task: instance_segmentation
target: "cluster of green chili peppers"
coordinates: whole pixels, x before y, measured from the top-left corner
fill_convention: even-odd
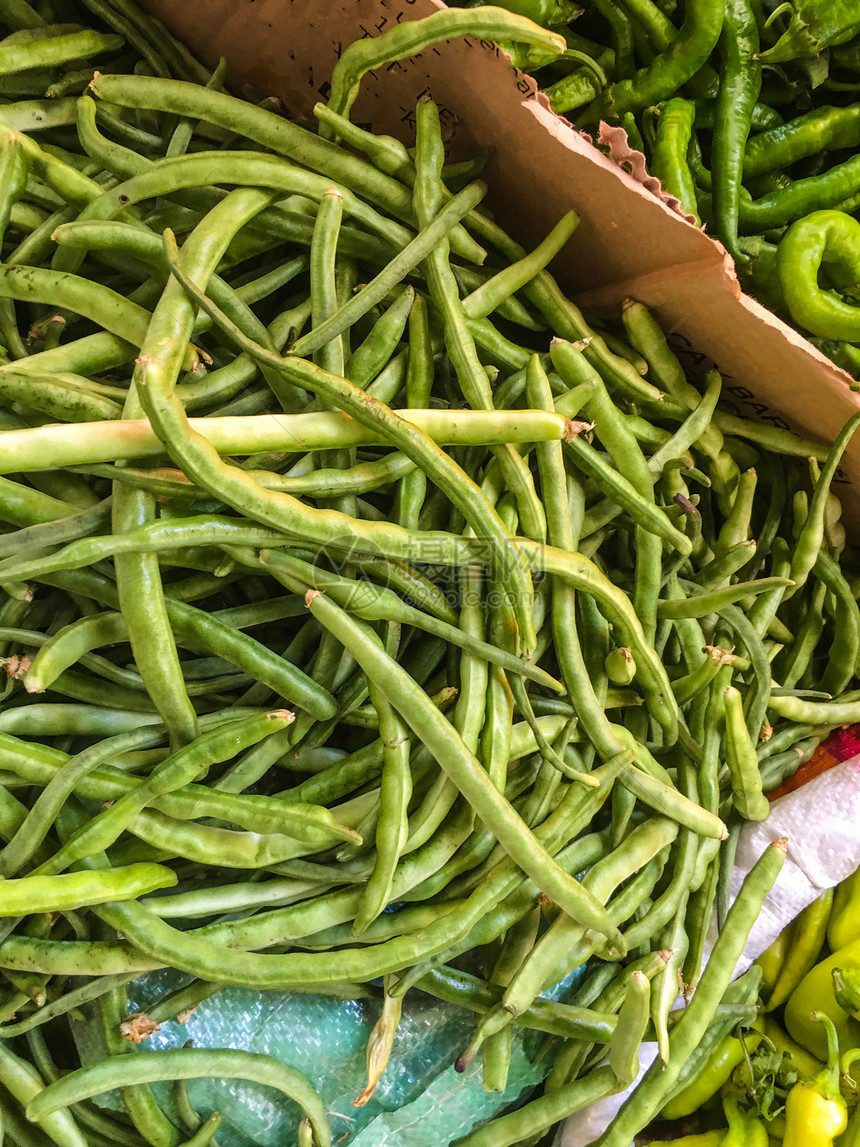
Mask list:
[[[563,34],[568,47],[561,57],[527,55],[512,44],[515,62],[535,74],[555,110],[590,131],[602,120],[625,127],[631,146],[647,155],[649,168],[688,215],[721,241],[734,258],[742,284],[764,303],[795,325],[855,378],[860,378],[860,308],[856,293],[860,277],[860,102],[860,10],[854,0],[596,0],[574,7],[559,0],[503,0],[503,5]]]
[[[33,1143],[32,1123],[57,1147],[214,1142],[219,1116],[193,1111],[183,1081],[204,1075],[263,1083],[297,1102],[300,1147],[332,1142],[325,1100],[301,1073],[269,1057],[231,1049],[136,1050],[133,1045],[230,985],[384,1001],[368,1049],[367,1103],[394,1047],[398,1016],[418,989],[475,1013],[475,1032],[455,1066],[482,1056],[484,1087],[506,1088],[513,1024],[537,1031],[548,1078],[527,1103],[465,1136],[463,1145],[531,1144],[565,1116],[632,1083],[642,1040],[655,1039],[660,1054],[598,1144],[623,1147],[689,1084],[703,1058],[755,1014],[761,969],[731,977],[785,855],[785,840],[768,846],[730,906],[733,850],[742,821],[767,817],[768,796],[834,728],[860,719],[858,583],[831,483],[859,416],[828,446],[723,411],[719,371],[689,380],[649,311],[631,299],[614,331],[588,322],[545,269],[577,227],[573,211],[528,253],[485,211],[478,164],[447,166],[436,104],[418,103],[414,149],[348,119],[363,73],[465,32],[560,51],[558,37],[497,8],[441,12],[349,46],[336,66],[317,132],[223,91],[224,66],[209,74],[130,0],[0,0],[0,95],[0,341],[0,640],[6,677],[0,716],[0,1123],[10,1143]],[[125,985],[161,966],[185,972],[187,985],[129,1017]],[[100,1028],[104,1057],[77,1067],[74,1034],[83,1017]],[[174,1080],[179,1124],[158,1104],[150,1084]],[[585,968],[575,993],[550,1001],[541,993]],[[126,1114],[114,1115],[89,1100],[118,1088]],[[706,929],[716,903],[720,936],[703,964]]]

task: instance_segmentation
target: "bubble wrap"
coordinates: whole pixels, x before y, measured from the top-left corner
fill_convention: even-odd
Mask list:
[[[414,990],[407,994],[388,1066],[371,1101],[361,1109],[351,1105],[366,1083],[366,1044],[381,1009],[378,1000],[343,1001],[307,994],[226,987],[198,1007],[185,1023],[167,1022],[141,1045],[141,1051],[180,1047],[190,1038],[196,1047],[227,1047],[269,1054],[304,1073],[319,1092],[331,1120],[333,1141],[344,1147],[428,1147],[427,1117],[433,1118],[432,1147],[443,1147],[514,1103],[547,1075],[552,1058],[540,1057],[533,1063],[543,1035],[514,1028],[508,1086],[504,1093],[483,1091],[480,1056],[468,1071],[458,1075],[450,1065],[474,1033],[474,1020],[470,1013]],[[223,1117],[217,1136],[220,1147],[282,1147],[295,1141],[300,1111],[279,1093],[241,1081],[204,1079],[188,1081],[190,1103],[202,1117],[217,1108]],[[127,987],[129,1011],[146,1011],[157,999],[182,987],[189,978],[167,969],[144,975]],[[83,1063],[105,1056],[97,1020],[75,1024],[75,1036]],[[171,1119],[177,1119],[169,1085],[154,1085],[157,1100]],[[580,969],[547,994],[559,999],[581,979]],[[118,1092],[96,1098],[104,1107],[121,1108]]]

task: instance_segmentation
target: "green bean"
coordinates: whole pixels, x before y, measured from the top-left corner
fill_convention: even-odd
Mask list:
[[[91,86],[94,93],[108,102],[123,107],[146,107],[201,120],[234,131],[251,140],[326,176],[339,181],[360,194],[367,194],[399,218],[411,219],[411,198],[407,189],[397,181],[324,139],[274,114],[255,107],[224,92],[203,91],[194,84],[145,76],[99,75]]]
[[[381,692],[371,682],[370,695],[379,715],[383,754],[380,794],[381,812],[376,833],[376,859],[373,870],[365,886],[353,925],[354,935],[360,935],[379,914],[389,901],[397,863],[406,842],[409,827],[407,809],[412,790],[412,776],[410,770],[410,740],[403,721]]]
[[[696,1046],[707,1027],[709,1017],[728,984],[750,928],[761,911],[761,907],[784,862],[786,842],[779,839],[766,849],[744,882],[731,910],[725,927],[720,933],[696,992],[688,1005],[671,1038],[669,1063],[665,1068],[658,1062],[650,1068],[632,1096],[624,1104],[610,1127],[595,1141],[600,1147],[627,1147],[630,1140],[657,1112],[677,1079],[684,1062]]]
[[[0,519],[15,525],[28,526],[52,522],[66,518],[73,509],[69,503],[52,497],[14,480],[4,479],[0,482]]]
[[[441,312],[449,355],[462,391],[470,406],[488,409],[494,405],[487,378],[468,329],[467,321],[449,262],[450,244],[443,239],[428,256],[425,266],[431,298]],[[419,103],[416,114],[416,181],[414,191],[414,207],[420,223],[426,226],[440,208],[443,200],[441,177],[444,153],[438,110],[432,102],[426,100]],[[520,566],[519,555],[511,551],[510,543],[500,536],[496,517],[484,524],[485,536],[494,540],[501,555],[508,554],[502,566],[502,576],[512,596],[523,649],[528,658],[536,640],[531,604],[533,588],[528,570]],[[508,446],[494,452],[506,482],[515,493],[522,490],[525,498],[517,503],[527,522],[526,532],[542,540],[545,529],[544,513],[536,498],[527,496],[533,491],[520,456]]]
[[[19,1103],[25,1106],[45,1090],[45,1085],[35,1068],[27,1061],[15,1054],[4,1041],[0,1045],[0,1081]],[[51,1141],[61,1147],[86,1147],[87,1141],[79,1129],[73,1117],[66,1111],[49,1114],[43,1125],[43,1129]]]
[[[150,1083],[165,1079],[194,1078],[210,1076],[245,1079],[277,1089],[300,1105],[312,1124],[317,1147],[327,1147],[331,1142],[330,1128],[321,1102],[304,1075],[269,1056],[239,1050],[182,1048],[135,1054],[133,1064],[110,1059],[99,1061],[62,1077],[29,1102],[28,1117],[41,1122],[73,1103],[111,1089],[129,1075],[140,1083]]]
[[[139,840],[123,845],[117,845],[112,851],[113,859],[123,863],[160,856],[185,858],[198,864],[208,864],[215,855],[223,866],[239,869],[258,869],[323,850],[332,844],[332,835],[324,826],[314,834],[312,826],[304,824],[298,832],[307,839],[300,841],[294,836],[275,832],[237,831],[204,824],[185,822],[152,810],[146,810],[135,818],[129,830]],[[342,838],[344,832],[354,832],[350,826],[342,825],[335,837]],[[337,814],[346,819],[349,811],[342,805]],[[356,840],[359,834],[355,833],[350,839]]]
[[[110,500],[109,498],[70,515],[65,519],[55,519],[47,523],[32,525],[0,537],[0,556],[5,557],[24,551],[38,550],[49,545],[60,545],[67,541],[85,536],[110,519]]]
[[[351,123],[348,119],[322,103],[316,103],[312,109],[316,118],[330,129],[330,138],[339,138],[370,157],[375,167],[384,172],[409,182],[409,174],[414,180],[414,168],[411,157],[402,143],[393,137],[370,132]]]
[[[378,66],[409,57],[424,48],[455,35],[471,35],[510,40],[536,46],[545,52],[555,53],[564,51],[565,45],[563,38],[540,27],[530,20],[500,8],[489,6],[465,11],[444,10],[419,20],[405,22],[376,37],[354,42],[341,56],[332,72],[331,85],[327,106],[338,115],[347,116],[358,93],[362,77]],[[329,139],[327,124],[323,124],[321,134]]]
[[[738,690],[730,686],[723,693],[726,727],[726,760],[732,779],[733,798],[738,810],[746,819],[761,820],[767,816],[769,805],[762,793],[760,772],[754,746],[744,718],[742,698]]]
[[[0,296],[68,308],[94,321],[108,332],[138,346],[142,344],[150,316],[144,308],[105,286],[85,280],[75,275],[39,268],[6,265],[0,268]]]
[[[28,562],[13,558],[3,567],[12,571],[24,570],[24,577],[38,576],[64,569],[74,569],[91,564],[112,555],[159,553],[174,547],[219,544],[253,544],[270,546],[280,543],[285,544],[290,540],[274,531],[258,527],[247,528],[234,518],[212,516],[205,518],[177,519],[148,522],[120,534],[89,538],[73,543],[57,553]]]
[[[75,426],[74,434],[66,427],[43,426],[4,432],[4,458],[0,465],[0,472],[38,471],[62,466],[158,456],[164,451],[146,420],[135,421],[121,427],[114,423]],[[333,444],[356,445],[378,444],[383,441],[379,434],[363,427],[341,412],[318,412],[274,420],[270,417],[189,419],[189,427],[225,454],[260,454],[269,449],[297,452],[326,448]],[[553,412],[467,411],[410,411],[410,420],[433,439],[448,445],[561,439],[567,428],[567,420]],[[131,359],[135,352],[130,348],[119,361]],[[113,356],[100,370],[117,364]],[[28,361],[31,367],[41,355],[32,355]],[[55,352],[41,352],[46,357]]]
[[[416,297],[413,287],[406,287],[382,314],[364,340],[350,355],[344,373],[347,378],[357,386],[364,388],[369,385],[390,360],[400,340],[414,305]],[[426,405],[428,394],[422,401],[407,400],[409,407]]]
[[[763,592],[786,587],[790,587],[794,584],[791,578],[767,577],[746,582],[740,582],[704,593],[673,601],[661,600],[658,605],[658,617],[671,619],[695,618],[704,617],[719,610],[725,606]]]
[[[496,513],[471,480],[441,451],[411,425],[382,404],[359,395],[346,380],[327,374],[304,360],[282,359],[243,339],[241,345],[256,357],[283,371],[284,376],[327,396],[347,407],[357,420],[367,425],[385,427],[386,435],[402,449],[404,453],[428,472],[456,504],[467,510],[476,527],[498,549],[504,573],[519,594],[521,581],[530,586],[530,579]],[[200,469],[204,454],[203,443],[178,434],[180,428],[177,419],[180,414],[172,395],[164,392],[163,383],[156,381],[158,363],[144,357],[141,361],[144,396],[162,434],[167,433],[167,425],[172,424],[171,443],[174,453],[182,449],[183,469],[197,473],[196,481],[201,482]],[[271,495],[264,506],[249,488],[241,489],[234,467],[230,487],[236,491],[232,502],[237,508],[255,506],[255,516],[261,520],[282,519],[289,510],[284,494],[276,501]],[[190,279],[182,275],[182,286],[206,307],[205,298],[194,288]],[[228,470],[221,463],[219,489],[223,498]],[[533,626],[529,611],[523,635],[527,639]],[[192,462],[189,451],[196,446],[197,465]],[[180,274],[179,266],[172,261],[173,273]],[[207,309],[214,314],[218,310],[209,304]],[[221,316],[218,325],[225,325]]]
[[[522,356],[522,350],[499,332],[485,318],[472,319],[467,313],[466,325],[471,334],[474,323],[476,345],[478,342],[478,333],[482,337],[491,358],[499,360],[497,366],[514,366]],[[514,323],[524,331],[536,331],[545,329],[545,324],[535,317],[526,305],[515,295],[507,295],[501,291],[493,317]],[[460,290],[467,294],[481,289],[494,277],[488,271],[459,264],[451,269]]]
[[[589,1038],[602,1043],[608,1043],[615,1026],[614,1017],[605,1012],[597,1012],[539,998],[513,1021],[518,1026],[575,1039]],[[435,997],[479,1013],[492,1006],[499,999],[499,992],[493,985],[465,972],[442,966],[425,974],[416,985]]]
[[[707,431],[711,424],[722,387],[722,379],[717,371],[709,371],[706,376],[706,387],[704,395],[678,429],[648,460],[648,467],[652,475],[657,477],[671,460],[682,457]]]
[[[549,263],[562,248],[573,233],[579,221],[574,212],[567,212],[535,250],[523,259],[511,264],[478,287],[462,300],[462,306],[467,316],[472,319],[484,318],[497,309],[501,302],[509,297]]]
[[[750,469],[740,475],[733,497],[731,510],[719,532],[714,548],[717,555],[721,555],[738,543],[747,540],[757,479],[756,470]]]
[[[338,310],[327,317],[325,323],[314,324],[314,329],[296,342],[288,352],[300,358],[318,349],[329,339],[343,332],[386,297],[391,290],[428,255],[450,231],[456,222],[474,208],[484,195],[486,189],[483,184],[475,183],[453,198],[385,268]],[[320,361],[319,366],[327,366]],[[343,373],[334,369],[333,373]]]
[[[73,873],[57,876],[32,875],[3,882],[0,904],[3,916],[16,916],[28,913],[59,911],[105,901],[139,896],[158,888],[169,887],[176,883],[176,874],[162,865],[139,864],[111,870],[107,877],[96,882],[87,874]]]
[[[431,940],[433,952],[444,952],[458,936],[466,935],[481,919],[488,907],[495,904],[519,885],[521,878],[510,859],[494,865],[491,875],[475,889],[461,912],[425,930],[425,940]],[[605,799],[609,789],[583,790],[571,785],[566,798],[536,831],[536,835],[551,853],[557,853],[570,834],[582,828]],[[425,877],[428,860],[440,849],[438,837],[404,860],[395,882],[394,896],[405,896]],[[241,935],[243,944],[267,939],[272,942],[271,927],[262,928],[260,920],[237,933],[237,928],[209,930],[206,934],[216,939],[229,938],[233,944]],[[570,865],[583,865],[605,853],[601,838],[592,836],[576,842],[567,849]],[[622,758],[601,768],[598,776],[609,784],[623,762]],[[295,929],[308,930],[308,925],[297,918],[309,914],[306,908],[302,913],[290,909]],[[337,898],[346,904],[354,903],[354,896]],[[462,841],[459,830],[454,838],[455,850]],[[470,825],[472,820],[461,813],[458,819]],[[406,977],[393,991],[405,990]],[[277,923],[277,935],[283,934],[284,923]],[[529,895],[532,903],[535,894],[532,887]],[[422,952],[422,959],[427,953],[426,947]],[[445,845],[444,852],[453,852]],[[501,924],[502,932],[508,926]]]
[[[49,723],[59,736],[76,734],[106,736],[138,729],[142,726],[158,723],[158,715],[135,712],[124,712],[105,707],[65,704],[38,704],[8,708],[0,716],[0,728],[5,733],[36,734]]]
[[[510,808],[457,735],[434,707],[427,708],[419,699],[423,697],[398,666],[366,640],[361,630],[339,608],[316,591],[308,592],[307,608],[326,625],[331,625],[334,632],[348,637],[358,661],[372,677],[376,677],[380,691],[399,707],[407,722],[436,756],[438,762],[513,857],[539,884],[575,917],[581,915],[599,922],[597,928],[606,929],[605,910],[594,911],[590,898],[583,896],[577,883],[575,887],[550,864],[547,868],[545,852],[518,818],[512,817]],[[613,938],[614,929],[609,928],[607,933]]]
[[[147,902],[147,906],[163,919],[182,917],[187,918],[218,915],[222,913],[250,908],[284,906],[304,898],[310,893],[322,893],[327,891],[335,884],[325,884],[315,880],[299,880],[285,878],[252,884],[245,882],[237,884],[176,893]],[[307,862],[293,861],[298,864]]]
[[[238,751],[283,728],[292,720],[292,715],[282,711],[236,723],[230,722],[206,734],[174,753],[154,769],[147,779],[89,821],[85,827],[77,832],[52,859],[37,871],[60,872],[72,862],[109,847],[155,797],[166,795],[205,774],[211,765],[230,758]],[[296,830],[301,831],[297,821]]]
[[[462,1147],[509,1147],[522,1141],[524,1136],[529,1136],[548,1129],[561,1120],[618,1091],[623,1087],[612,1068],[607,1066],[598,1068],[585,1077],[528,1103],[519,1110],[495,1119],[484,1128],[471,1133],[461,1140]]]
[[[476,753],[485,714],[488,668],[483,658],[466,652],[461,656],[459,668],[459,689],[453,716],[453,724],[467,750]],[[409,818],[407,826],[407,839],[403,846],[404,853],[412,852],[436,832],[453,806],[459,794],[456,786],[445,770],[440,770],[434,783],[419,806]],[[481,578],[477,571],[465,570],[460,572],[461,604],[459,620],[461,628],[471,637],[480,640],[485,631],[481,599]]]
[[[860,615],[855,597],[836,561],[823,551],[818,555],[813,572],[832,594],[835,605],[834,620],[834,637],[829,652],[827,665],[821,679],[821,687],[828,693],[835,696],[843,692],[855,674],[855,668],[860,650]]]
[[[104,645],[113,644],[127,638],[128,629],[122,615],[117,613],[94,615],[80,619],[63,628],[43,645],[28,669],[25,679],[25,686],[29,692],[43,692],[63,671],[76,663],[84,653]]]
[[[163,965],[138,952],[128,944],[99,941],[70,941],[44,940],[13,934],[3,939],[3,966],[30,971],[42,971],[63,975],[137,975]]]
[[[835,727],[853,723],[854,719],[852,715],[860,709],[860,704],[849,693],[842,702],[838,697],[831,702],[821,702],[809,701],[795,695],[783,696],[772,694],[768,706],[771,711],[782,717],[799,725],[827,725]]]
[[[3,186],[0,201],[0,240],[4,236],[11,220],[13,208],[19,203],[27,188],[27,164],[23,147],[15,133],[0,142],[0,172]],[[10,356],[14,359],[26,358],[27,350],[19,335],[14,304],[11,299],[2,299],[0,303],[0,334]]]
[[[434,381],[434,358],[427,303],[419,293],[413,300],[408,319],[408,331],[409,345],[406,384],[406,401],[408,407],[417,408],[425,406],[429,403]],[[420,514],[427,494],[427,476],[418,467],[398,484],[396,499],[396,518],[399,524],[410,529],[419,529]]]
[[[290,808],[277,799],[254,795],[231,794],[200,785],[191,784],[152,800],[153,807],[179,821],[208,816],[258,832],[289,834],[291,819]],[[0,736],[8,767],[36,784],[48,785],[69,759],[65,753],[17,740],[3,732]],[[82,776],[76,779],[77,790],[82,796],[101,801],[115,801],[134,789],[141,781],[107,764],[101,764],[84,773],[88,760],[79,760]],[[135,829],[150,822],[152,813],[143,813],[134,823]],[[213,728],[213,722],[205,720],[204,728]]]
[[[261,550],[256,561],[243,550],[243,560],[269,568],[276,575],[280,569],[293,578],[304,579],[312,587],[326,593],[341,606],[366,621],[386,620],[414,626],[445,639],[470,653],[497,664],[511,673],[524,675],[555,692],[563,692],[563,687],[551,675],[512,654],[406,604],[390,590],[364,582],[355,582],[319,569],[290,555],[276,551]],[[240,553],[231,546],[231,552]]]
[[[829,452],[809,505],[809,511],[795,544],[791,568],[791,577],[795,584],[793,592],[802,587],[814,565],[823,541],[824,529],[824,518],[830,485],[842,456],[860,421],[860,415],[854,415],[848,422],[837,437]]]
[[[556,983],[556,971],[561,961],[564,967],[563,976],[573,967],[571,953],[584,935],[584,927],[567,917],[559,915],[527,958],[503,995],[502,1008],[507,1014],[506,1022],[519,1013],[547,986],[550,978]],[[610,856],[598,862],[583,879],[583,885],[591,890],[602,900],[606,900],[618,884],[645,865],[677,835],[677,826],[658,818],[645,822],[632,832]],[[473,1040],[470,1050],[459,1062],[466,1064],[475,1044]]]
[[[507,895],[469,929],[461,930],[459,938],[428,957],[424,955],[399,981],[393,990],[399,994],[405,992],[429,969],[454,959],[475,945],[493,943],[533,910],[535,902],[535,885],[506,879],[503,884],[498,865],[487,880],[495,889],[509,890]],[[594,862],[607,854],[608,849],[597,833],[580,839],[557,853],[558,863],[573,871],[578,871],[582,863]],[[479,895],[476,887],[473,896]],[[574,823],[583,823],[581,818]],[[537,832],[544,826],[538,826]]]
[[[136,977],[137,972],[130,972],[115,976],[95,976],[82,985],[47,1003],[30,1015],[16,1022],[0,1025],[0,1038],[13,1038],[62,1015],[75,1011],[81,1005],[93,1000]]]
[[[588,475],[600,483],[601,487],[609,491],[611,499],[624,507],[635,521],[646,530],[666,540],[681,554],[687,556],[692,550],[692,544],[687,536],[678,531],[663,511],[641,496],[632,484],[612,469],[610,465],[603,461],[599,453],[577,436],[565,442],[577,465]]]
[[[31,28],[36,29],[42,27],[46,22],[42,16],[25,0],[3,0],[2,13],[4,22],[11,27],[16,29]]]
[[[0,72],[6,74],[24,71],[31,68],[49,67],[105,52],[112,52],[123,46],[122,37],[86,30],[65,35],[34,39],[26,44],[4,44],[0,53]]]
[[[650,1010],[651,982],[641,971],[635,971],[630,974],[626,996],[618,1016],[618,1022],[609,1045],[609,1064],[619,1082],[628,1086],[635,1080],[639,1069],[639,1046],[644,1038]]]
[[[755,628],[744,613],[737,606],[727,606],[720,614],[739,637],[750,658],[753,676],[753,684],[745,697],[743,705],[746,723],[750,738],[756,743],[760,735],[772,686],[772,676],[768,656]]]
[[[204,1147],[213,1142],[215,1134],[221,1125],[221,1114],[217,1111],[213,1111],[206,1119],[201,1121],[199,1126],[190,1137],[184,1141],[184,1147]],[[304,1120],[301,1126],[307,1127],[309,1132],[313,1129],[309,1121]],[[309,1147],[313,1147],[313,1140],[310,1136],[306,1139]]]

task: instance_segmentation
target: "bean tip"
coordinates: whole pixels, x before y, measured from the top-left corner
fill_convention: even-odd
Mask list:
[[[567,419],[564,430],[564,441],[569,442],[576,438],[581,434],[590,432],[595,428],[595,423],[573,419]]]
[[[309,588],[305,594],[304,600],[306,608],[310,608],[316,597],[320,596],[322,591],[317,590],[313,588]]]
[[[289,724],[295,720],[295,715],[292,711],[285,709],[278,709],[267,713],[266,718],[273,720],[279,720]]]
[[[774,840],[771,846],[787,854],[788,842],[788,837],[782,837]]]

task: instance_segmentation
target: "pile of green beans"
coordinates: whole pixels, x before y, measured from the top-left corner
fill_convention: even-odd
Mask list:
[[[586,130],[596,131],[601,120],[625,127],[631,147],[644,153],[650,169],[691,220],[705,225],[733,256],[743,287],[802,332],[856,379],[860,379],[860,313],[856,293],[860,270],[860,101],[860,12],[854,0],[597,0],[574,8],[560,0],[503,0],[503,4],[566,37],[567,49],[561,56],[528,57],[511,44],[516,62],[535,75],[555,110]]]
[[[545,269],[578,223],[570,212],[535,251],[526,252],[481,208],[480,164],[446,166],[437,106],[418,103],[414,149],[351,124],[347,114],[364,72],[466,31],[558,50],[557,38],[502,10],[444,11],[351,46],[338,63],[317,133],[223,91],[224,66],[205,74],[160,26],[124,0],[62,2],[87,27],[61,33],[55,0],[0,0],[0,59],[21,58],[0,80],[0,157],[19,177],[1,182],[0,338],[0,652],[5,670],[0,736],[0,1118],[11,1144],[212,1143],[220,1117],[179,1104],[180,1127],[156,1103],[151,1083],[209,1075],[253,1080],[280,1090],[305,1113],[296,1133],[302,1147],[332,1142],[325,1106],[305,1076],[264,1055],[193,1048],[125,1055],[153,1026],[201,1005],[225,984],[354,998],[386,997],[368,1050],[370,1098],[413,990],[430,993],[476,1014],[475,1034],[456,1066],[482,1055],[484,1087],[505,1089],[514,1023],[544,1032],[548,1076],[538,1095],[460,1142],[533,1145],[554,1122],[633,1081],[641,1040],[656,1039],[662,1056],[599,1143],[625,1147],[731,1026],[755,1013],[756,973],[729,983],[750,929],[778,873],[786,843],[768,848],[730,908],[733,848],[741,822],[767,816],[767,797],[835,727],[860,720],[858,584],[831,484],[858,417],[828,446],[727,414],[716,369],[689,380],[645,306],[629,300],[615,331],[588,322]],[[162,966],[191,978],[146,1017],[128,1017],[126,984]],[[106,1058],[80,1066],[69,1061],[82,1016],[101,1027]],[[91,83],[78,59],[56,57],[64,37],[86,35],[102,66]],[[47,66],[64,109],[33,114]],[[584,966],[577,992],[555,1003],[541,994]],[[88,1100],[119,1087],[125,1114],[107,1113]],[[721,937],[703,969],[705,932],[716,903]],[[673,1015],[680,977],[691,1003]]]

